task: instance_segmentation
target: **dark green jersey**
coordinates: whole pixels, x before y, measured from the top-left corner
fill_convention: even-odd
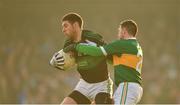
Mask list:
[[[90,83],[95,83],[103,81],[108,79],[108,73],[106,61],[104,57],[93,57],[89,55],[83,53],[77,52],[75,52],[75,56],[77,64],[77,69],[81,76],[84,80]],[[98,47],[99,46],[105,45],[105,44],[101,35],[98,34],[91,31],[85,30],[83,30],[82,33],[81,41],[77,43],[80,43],[84,45],[89,45]],[[64,47],[68,46],[69,45],[72,43],[75,43],[71,40],[70,39],[66,40]]]
[[[113,60],[113,64],[115,71],[114,76],[115,74],[115,81],[116,85],[117,85],[122,82],[135,82],[141,84],[142,78],[141,80],[141,75],[142,61],[143,57],[142,50],[139,44],[136,39],[130,39],[124,40],[120,39],[122,40],[117,40],[113,42],[103,46],[99,47],[90,46],[79,44],[76,48],[77,51],[83,53],[93,56],[102,56],[103,58],[104,54],[106,56],[112,56]]]

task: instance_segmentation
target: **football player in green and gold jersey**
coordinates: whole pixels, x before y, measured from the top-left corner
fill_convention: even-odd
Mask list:
[[[114,68],[115,83],[117,87],[117,88],[114,94],[114,100],[115,104],[136,104],[140,101],[143,91],[142,87],[141,86],[142,82],[141,73],[143,57],[143,53],[141,47],[136,38],[137,32],[138,31],[137,24],[132,20],[126,20],[122,22],[121,23],[119,28],[118,39],[106,45],[98,47],[86,45],[78,44],[72,44],[65,48],[64,51],[66,52],[75,50],[82,53],[93,56],[103,56],[107,58],[111,57],[112,59],[113,64]]]

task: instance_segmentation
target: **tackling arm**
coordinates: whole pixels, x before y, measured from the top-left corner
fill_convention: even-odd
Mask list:
[[[114,41],[106,45],[98,47],[94,46],[83,45],[81,44],[76,45],[76,51],[86,54],[93,56],[104,56],[102,55],[106,56],[111,55],[118,53],[122,53],[120,52],[123,51],[124,47],[123,48],[124,44],[123,45],[122,41],[117,40],[115,41]]]
[[[78,44],[76,47],[76,51],[89,55],[94,56],[103,56],[104,55],[102,49],[101,51],[102,47],[91,46],[87,45]]]

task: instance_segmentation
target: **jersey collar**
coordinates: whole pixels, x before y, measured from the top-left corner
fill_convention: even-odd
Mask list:
[[[136,39],[135,37],[131,37],[131,38],[124,39],[126,40],[133,39],[137,40]]]

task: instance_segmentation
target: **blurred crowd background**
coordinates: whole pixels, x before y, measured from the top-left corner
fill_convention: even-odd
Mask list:
[[[180,0],[0,0],[0,103],[60,103],[64,97],[70,93],[76,84],[79,78],[78,72],[74,69],[63,72],[49,66],[49,61],[54,53],[62,48],[65,37],[61,31],[61,24],[60,20],[63,15],[69,12],[77,12],[83,17],[86,29],[92,30],[101,34],[107,42],[110,42],[116,38],[119,22],[125,19],[132,19],[136,21],[139,27],[138,39],[144,51],[144,61],[142,73],[144,93],[141,102],[145,104],[152,103],[160,104],[163,103],[180,103],[180,36],[179,38],[180,30]],[[111,74],[114,73],[110,64],[109,66]]]

